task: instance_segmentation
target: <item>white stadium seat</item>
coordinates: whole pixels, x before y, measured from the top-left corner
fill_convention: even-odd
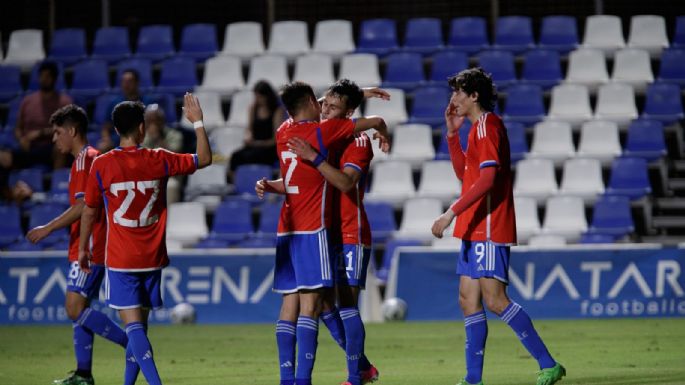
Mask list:
[[[615,157],[621,155],[622,150],[619,138],[619,130],[616,122],[602,121],[591,121],[585,123],[581,129],[581,133],[577,156],[580,157],[598,159],[603,165],[608,166],[612,162]]]
[[[537,202],[532,198],[516,196],[514,200],[515,211],[516,215],[516,221],[517,239],[519,243],[526,243],[530,237],[540,233],[541,229],[540,220],[539,221]]]
[[[245,61],[255,56],[262,55],[265,51],[262,27],[260,23],[256,22],[235,22],[227,25],[225,32],[224,45],[221,54],[226,55],[234,55],[239,57]]]
[[[244,90],[234,94],[231,99],[229,115],[226,124],[227,126],[244,127],[248,126],[249,116],[249,109],[254,100],[254,92],[251,90]]]
[[[556,194],[558,190],[553,161],[546,159],[538,159],[532,158],[519,161],[516,165],[516,171],[514,185],[514,195],[517,197],[529,197],[535,199],[539,204],[549,197]]]
[[[202,203],[196,202],[180,202],[168,205],[168,216],[166,234],[168,240],[180,242],[184,246],[190,246],[208,235],[208,228],[206,220],[206,212],[205,207]]]
[[[443,213],[442,203],[438,199],[420,198],[408,199],[404,204],[402,220],[399,229],[395,233],[395,238],[408,239],[415,239],[425,241],[429,241],[433,239],[431,228],[434,221],[437,217]]]
[[[450,161],[431,161],[423,163],[421,173],[421,179],[417,193],[417,197],[426,198],[433,198],[440,199],[443,204],[447,205],[453,202],[461,193],[462,184],[456,176]]]
[[[528,245],[533,248],[543,249],[564,248],[567,244],[565,237],[559,235],[547,234],[540,234],[530,238]]]
[[[652,70],[650,57],[648,52],[643,50],[630,48],[620,50],[615,53],[612,77],[613,82],[630,84],[634,87],[636,92],[640,93],[644,93],[648,83],[654,82],[654,75]]]
[[[569,55],[569,62],[565,82],[573,84],[579,84],[587,86],[590,91],[594,92],[600,85],[609,82],[609,77],[605,57],[602,51],[594,49],[581,48],[571,52]]]
[[[547,202],[544,222],[542,230],[542,234],[551,234],[563,236],[569,243],[577,242],[583,232],[587,231],[588,227],[582,198],[570,196],[557,196],[549,199]]]
[[[394,160],[398,160],[410,162],[414,168],[418,168],[424,162],[435,158],[435,151],[432,141],[432,130],[429,125],[421,124],[404,124],[396,127],[393,136],[390,158]]]
[[[631,19],[628,41],[628,46],[632,48],[644,49],[648,51],[653,58],[660,57],[662,50],[669,47],[669,42],[666,30],[666,23],[664,17],[659,15],[633,15]]]
[[[207,130],[212,130],[225,124],[225,118],[223,114],[222,107],[221,98],[219,94],[215,92],[197,92],[195,93],[202,108],[203,118],[203,122]],[[192,129],[192,125],[183,113],[180,124],[182,128]]]
[[[245,87],[245,82],[243,78],[241,61],[238,57],[232,56],[216,56],[209,59],[205,62],[205,67],[202,84],[196,87],[196,92],[217,92],[224,96],[229,96]]]
[[[268,81],[275,90],[290,82],[289,81],[286,59],[282,56],[270,55],[263,55],[252,58],[250,62],[248,79],[247,84],[247,88],[252,88],[258,81],[263,80]]]
[[[639,116],[635,99],[635,94],[632,86],[628,84],[617,83],[605,84],[599,89],[595,111],[595,119],[616,122],[620,128],[627,129],[631,121]]]
[[[218,161],[228,162],[233,152],[244,146],[245,131],[245,127],[223,127],[213,131],[210,136],[210,141],[213,154],[218,157]]]
[[[335,82],[333,63],[332,59],[329,55],[313,54],[299,56],[296,60],[293,81],[302,81],[312,86],[316,95],[321,95],[329,86]]]
[[[528,155],[531,158],[541,158],[553,160],[556,165],[561,165],[566,159],[571,158],[575,155],[575,150],[573,142],[571,125],[569,123],[560,121],[545,121],[536,124],[534,128],[534,135],[530,151]]]
[[[35,63],[41,60],[45,59],[45,50],[43,44],[43,31],[36,29],[13,30],[10,35],[6,56],[3,64],[8,65],[15,65],[23,67],[25,69],[29,68]]]
[[[610,15],[593,15],[586,18],[583,42],[584,47],[589,48],[600,49],[607,55],[612,55],[617,50],[625,47],[625,43],[621,21],[618,16]]]
[[[604,193],[605,188],[602,176],[602,169],[600,161],[596,159],[581,158],[567,160],[564,165],[561,186],[559,191],[561,195],[574,196],[581,197],[587,205],[594,203],[600,194]]]
[[[278,55],[283,55],[287,57],[291,60],[310,51],[310,46],[308,38],[308,30],[306,22],[302,21],[277,21],[272,24],[269,42],[267,50],[269,54]]]
[[[593,115],[588,88],[586,86],[577,84],[563,84],[554,87],[552,91],[550,108],[547,118],[550,120],[557,120],[566,121],[577,127],[584,122],[592,119]]]
[[[370,191],[365,195],[365,200],[370,201],[379,201],[388,202],[400,208],[402,204],[406,199],[414,197],[415,191],[411,166],[408,162],[400,161],[388,161],[377,163],[374,167],[372,178]]]
[[[403,90],[399,89],[388,88],[384,90],[390,94],[390,100],[385,100],[378,98],[373,98],[367,99],[364,111],[366,116],[371,116],[375,115],[383,117],[390,131],[392,132],[396,125],[406,122],[408,119],[408,114],[406,108],[405,94]]]
[[[353,37],[353,27],[351,22],[347,20],[323,20],[316,23],[313,46],[312,52],[331,55],[338,58],[345,54],[355,51],[355,45]]]
[[[355,82],[361,87],[371,87],[380,85],[381,81],[377,56],[373,54],[348,54],[341,58],[339,79],[349,79]]]

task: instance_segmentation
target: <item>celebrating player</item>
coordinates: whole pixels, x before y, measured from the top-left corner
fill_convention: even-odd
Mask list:
[[[53,141],[58,151],[64,154],[71,153],[74,157],[69,179],[69,197],[70,207],[57,217],[45,225],[36,227],[28,232],[27,238],[35,244],[56,230],[70,226],[70,235],[68,256],[70,267],[68,278],[65,306],[67,314],[73,322],[73,341],[77,366],[73,374],[64,379],[55,381],[57,385],[92,385],[94,381],[91,373],[94,333],[120,345],[125,348],[128,342],[126,334],[120,327],[104,314],[90,307],[91,299],[97,298],[104,275],[105,239],[106,225],[103,215],[95,215],[92,238],[88,237],[87,245],[91,248],[92,266],[89,274],[79,268],[78,255],[80,220],[84,205],[84,195],[86,183],[93,160],[99,155],[98,151],[87,144],[86,136],[88,125],[87,113],[78,105],[70,104],[55,111],[49,120],[53,130]]]
[[[121,146],[97,158],[93,163],[85,191],[85,207],[82,216],[79,249],[79,264],[83,270],[90,271],[91,255],[86,245],[97,209],[104,204],[107,215],[108,232],[105,263],[108,283],[106,293],[109,306],[117,310],[125,324],[129,342],[126,349],[125,385],[134,384],[140,368],[149,385],[158,385],[162,383],[157,370],[151,345],[147,335],[147,322],[150,309],[162,307],[161,290],[161,270],[169,264],[165,241],[166,219],[166,189],[168,177],[192,173],[197,169],[211,164],[211,152],[202,120],[202,111],[196,97],[187,93],[184,97],[184,110],[187,117],[194,125],[197,141],[196,154],[179,154],[161,149],[152,150],[139,147],[145,136],[144,112],[145,108],[142,103],[129,101],[118,103],[112,114],[114,127],[121,138]]]
[[[463,181],[461,197],[444,213],[436,219],[432,227],[432,232],[438,239],[456,216],[454,236],[462,239],[462,247],[456,273],[460,275],[459,300],[464,316],[466,335],[465,351],[467,374],[457,385],[482,384],[482,372],[487,331],[486,314],[483,309],[483,303],[511,327],[527,350],[538,362],[540,368],[536,385],[553,385],[565,375],[565,368],[553,359],[525,311],[508,297],[507,292],[510,247],[516,243],[516,232],[509,144],[506,130],[500,118],[492,112],[497,96],[491,77],[480,68],[463,70],[448,80],[453,93],[445,112],[450,156],[457,177]],[[465,154],[460,144],[458,130],[466,116],[474,123],[468,137],[468,150]]]

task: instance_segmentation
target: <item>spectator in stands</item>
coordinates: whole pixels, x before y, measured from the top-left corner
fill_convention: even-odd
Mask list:
[[[111,119],[111,114],[117,104],[124,101],[139,101],[146,105],[151,103],[151,99],[146,95],[143,95],[139,87],[139,73],[133,69],[126,69],[121,72],[120,84],[121,94],[116,97],[111,101],[106,115],[107,119],[103,125],[101,139],[97,147],[103,153],[111,149],[117,145],[112,138],[113,126]]]
[[[244,147],[233,153],[230,162],[230,170],[232,174],[238,166],[245,164],[257,163],[262,164],[273,165],[277,160],[275,136],[276,131],[285,118],[285,114],[284,109],[280,106],[279,99],[272,87],[265,81],[260,81],[255,84],[253,90],[255,97],[254,101],[249,110],[249,119],[245,134]]]
[[[158,104],[151,104],[146,107],[144,118],[146,129],[146,136],[141,146],[148,148],[163,148],[173,152],[180,152],[183,147],[183,135],[175,129],[166,126],[164,111],[160,108]]]

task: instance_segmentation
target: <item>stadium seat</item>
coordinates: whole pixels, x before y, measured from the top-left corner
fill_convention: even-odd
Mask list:
[[[584,123],[581,128],[581,132],[577,156],[579,157],[597,159],[605,166],[610,165],[614,158],[621,155],[622,151],[619,135],[619,130],[618,126],[615,122],[594,120]]]
[[[494,48],[508,50],[518,54],[535,47],[535,43],[533,35],[531,18],[527,16],[502,16],[497,19],[495,31]]]
[[[579,43],[579,39],[576,19],[572,16],[557,15],[555,16],[546,16],[542,18],[539,43],[540,48],[548,49],[557,51],[563,55],[575,49]]]
[[[17,65],[24,69],[29,68],[37,62],[42,61],[45,57],[45,52],[43,42],[43,31],[36,29],[23,29],[11,31],[6,54],[3,65]]]
[[[427,124],[435,127],[444,123],[444,110],[449,100],[451,92],[449,88],[438,86],[424,86],[416,89],[413,93],[413,99],[411,111],[409,119],[409,123]]]
[[[402,89],[385,88],[385,91],[390,94],[390,100],[384,100],[377,98],[366,99],[364,111],[366,116],[374,116],[374,115],[383,117],[389,130],[392,132],[397,124],[400,124],[406,122],[408,118],[405,101],[405,94]]]
[[[176,202],[168,205],[167,214],[168,216],[166,234],[168,240],[179,242],[183,246],[190,246],[207,237],[209,233],[206,218],[206,211],[204,205],[198,202]]]
[[[245,128],[248,124],[249,118],[249,108],[254,100],[254,92],[251,90],[244,90],[236,93],[232,96],[229,114],[226,125],[233,127]]]
[[[70,168],[61,168],[53,171],[51,177],[51,181],[48,201],[65,204],[69,204],[69,188]]]
[[[357,52],[362,53],[370,53],[379,56],[384,56],[399,49],[395,20],[389,19],[369,19],[361,22],[357,48]]]
[[[230,246],[231,242],[221,239],[212,238],[208,238],[200,241],[193,246],[193,248],[198,249],[214,249],[227,248]]]
[[[259,22],[245,21],[247,22],[237,22],[228,24],[225,31],[224,44],[221,54],[226,55],[233,55],[239,57],[244,60],[263,54],[265,51],[262,26]]]
[[[159,62],[168,57],[174,55],[175,51],[173,40],[172,26],[168,25],[163,25],[152,25],[144,26],[140,29],[137,42],[137,46],[135,55],[136,57],[148,59],[154,62]]]
[[[27,91],[37,91],[39,88],[39,69],[42,62],[38,62],[32,67]],[[66,91],[66,84],[64,76],[64,67],[61,63],[57,62],[58,72],[55,87],[56,91]]]
[[[8,246],[6,251],[23,252],[30,252],[41,251],[42,249],[41,245],[35,244],[25,239],[23,239]],[[42,239],[41,244],[43,244],[47,241],[43,240]]]
[[[210,142],[213,154],[223,161],[228,161],[233,152],[241,148],[244,143],[245,131],[243,127],[223,127],[212,131],[210,138]]]
[[[324,20],[317,22],[315,27],[314,38],[312,50],[314,53],[327,54],[332,56],[338,59],[342,56],[349,53],[354,52],[355,48],[352,23],[348,20]]]
[[[550,234],[563,236],[569,243],[576,243],[580,238],[581,234],[588,230],[588,226],[584,208],[584,203],[581,198],[572,196],[558,196],[547,199],[545,215],[542,230],[542,234]]]
[[[630,200],[626,197],[618,196],[604,196],[597,201],[594,206],[592,220],[588,233],[609,235],[616,239],[621,238],[635,230],[631,210]]]
[[[260,206],[260,217],[258,229],[258,233],[264,236],[276,236],[278,224],[280,218],[280,214],[282,206],[282,202],[280,201],[270,202],[268,201]]]
[[[519,122],[515,122],[505,121],[505,126],[507,129],[507,133],[510,149],[511,164],[516,164],[519,160],[524,159],[529,150],[526,135],[526,128],[524,124]]]
[[[50,46],[48,60],[58,61],[68,66],[86,58],[86,43],[85,30],[81,28],[63,28],[54,30]]]
[[[91,57],[93,59],[105,60],[111,64],[127,58],[131,55],[130,42],[128,29],[125,27],[102,27],[97,30],[93,46],[93,51]]]
[[[254,188],[257,181],[263,178],[271,179],[273,173],[271,167],[267,165],[257,164],[246,164],[240,166],[236,169],[234,177],[235,193],[245,199],[253,203],[259,202]]]
[[[74,99],[77,104],[84,105],[93,100],[99,95],[108,91],[110,87],[108,67],[106,62],[102,60],[91,59],[77,63],[74,67],[72,86],[69,90],[69,93]]]
[[[449,151],[449,147],[446,136],[447,132],[445,127],[443,127],[442,133],[441,133],[437,151],[436,152],[436,160],[450,160]],[[465,150],[468,146],[468,136],[470,132],[472,125],[467,117],[462,124],[458,131],[460,138],[460,143],[463,150]]]
[[[612,165],[610,179],[606,191],[606,195],[612,195],[625,196],[633,200],[641,198],[651,193],[651,185],[649,180],[646,160],[641,158],[627,157],[615,158]]]
[[[610,83],[601,86],[598,92],[597,102],[595,110],[595,119],[604,120],[615,122],[622,128],[627,127],[632,120],[638,117],[638,112],[636,104],[634,91],[632,86],[628,84],[618,83]]]
[[[396,231],[397,227],[393,210],[393,206],[385,202],[364,202],[364,206],[372,233],[373,243],[384,243],[388,237]]]
[[[13,187],[17,182],[22,181],[28,185],[32,190],[34,192],[44,192],[43,180],[44,174],[43,169],[35,167],[37,168],[30,168],[15,170],[10,173],[8,183],[8,187]]]
[[[173,94],[165,93],[159,93],[155,94],[150,95],[152,102],[157,103],[161,107],[165,114],[165,118],[168,125],[172,127],[176,126],[178,120],[176,108],[176,100]]]
[[[559,53],[555,51],[547,50],[537,49],[526,52],[524,56],[524,62],[521,80],[523,82],[538,85],[545,89],[549,89],[554,86],[560,83],[563,78]]]
[[[4,128],[4,133],[9,133],[12,139],[16,144],[16,138],[14,134],[14,129],[16,126],[20,107],[23,97],[19,96],[9,101],[7,109],[7,116]],[[3,130],[0,130],[0,133],[3,132]]]
[[[197,78],[195,63],[194,59],[177,56],[164,60],[161,64],[160,81],[155,91],[162,93],[169,93],[179,97],[188,92],[192,92],[198,83]]]
[[[349,79],[355,82],[361,87],[372,87],[380,85],[381,81],[377,56],[372,54],[349,54],[341,57],[339,79]]]
[[[333,62],[331,56],[319,54],[311,54],[297,57],[294,70],[293,81],[302,81],[312,86],[316,95],[321,95],[329,86],[335,82]]]
[[[229,192],[229,187],[226,180],[227,174],[227,168],[225,164],[216,163],[197,171],[188,177],[188,182],[185,188],[185,201],[199,201],[205,203],[210,203],[208,209],[212,212],[221,201],[221,197],[225,195]],[[212,199],[208,199],[204,196],[210,196]]]
[[[432,57],[432,64],[429,79],[430,85],[444,85],[448,78],[469,67],[469,60],[467,55],[465,52],[453,50],[445,50],[435,53]]]
[[[404,202],[402,220],[399,229],[395,234],[395,238],[404,239],[415,239],[423,241],[430,241],[433,237],[431,230],[434,220],[443,213],[443,209],[441,201],[437,199],[423,198],[413,198]]]
[[[235,92],[245,87],[245,81],[242,72],[242,65],[239,58],[231,56],[216,56],[208,59],[205,63],[205,68],[203,76],[202,84],[196,87],[196,91],[209,92],[217,92],[226,97],[230,96]]]
[[[263,237],[259,235],[254,235],[237,243],[237,247],[242,248],[275,248],[277,241],[276,236]]]
[[[365,201],[372,202],[387,202],[401,208],[402,203],[415,195],[415,188],[413,178],[411,165],[407,162],[399,161],[385,161],[374,164],[370,190],[365,196]]]
[[[292,61],[298,56],[309,53],[310,48],[307,23],[303,21],[277,21],[272,24],[269,42],[267,52],[273,55],[282,55],[287,57]]]
[[[184,26],[182,31],[179,54],[185,56],[192,57],[198,61],[202,62],[215,55],[218,50],[217,33],[216,26],[212,24],[192,24]]]
[[[0,205],[0,215],[3,219],[0,223],[0,248],[5,248],[9,245],[22,238],[23,236],[23,232],[21,226],[21,218],[19,208],[14,205]]]
[[[683,107],[680,89],[677,85],[666,83],[653,83],[647,87],[645,106],[641,117],[658,120],[667,125],[675,122],[684,118]]]
[[[564,164],[563,175],[561,181],[561,186],[559,191],[560,195],[575,196],[582,198],[586,204],[591,204],[597,199],[598,195],[603,194],[605,189],[604,183],[602,177],[602,167],[600,161],[596,159],[581,158],[567,160]]]
[[[591,92],[595,92],[599,86],[608,82],[609,78],[606,62],[604,55],[601,51],[594,49],[578,49],[569,53],[569,62],[565,81],[568,83],[586,85]]]
[[[7,65],[0,65],[0,104],[6,103],[23,93],[23,88],[21,82],[21,68],[17,66]]]
[[[374,139],[373,136],[377,131],[373,128],[365,131],[365,132],[371,139],[371,145],[373,153],[373,157],[370,166],[372,170],[376,164],[384,162],[390,159],[389,154],[381,151],[380,147],[379,139]],[[358,111],[360,110],[355,110]]]
[[[386,64],[384,80],[380,87],[387,88],[399,88],[408,92],[425,83],[425,76],[423,68],[423,61],[421,55],[417,53],[405,52],[400,52],[391,54],[386,57],[387,66]]]
[[[615,242],[614,237],[609,235],[603,234],[599,234],[583,233],[578,243],[585,244],[611,244]]]
[[[453,202],[455,198],[461,194],[461,181],[457,178],[450,161],[430,161],[422,163],[421,174],[421,179],[416,196],[420,198],[431,198],[440,199],[443,204],[447,205]]]
[[[514,207],[516,215],[516,229],[518,242],[522,243],[526,243],[531,237],[540,233],[541,228],[536,200],[532,198],[516,196],[514,200]]]
[[[481,17],[458,17],[451,20],[448,42],[449,46],[471,54],[484,50],[490,47],[487,31],[487,27],[485,19]]]
[[[32,229],[38,226],[45,225],[63,213],[68,207],[62,204],[50,203],[39,204],[30,209],[29,225],[28,229]],[[58,241],[68,239],[69,235],[68,228],[62,228],[51,232],[51,234],[41,240],[41,244],[43,247],[48,246]]]
[[[618,16],[610,15],[591,15],[586,18],[583,42],[584,48],[589,48],[602,50],[607,55],[613,55],[615,51],[625,47],[625,43],[621,21]]]
[[[663,51],[661,57],[660,66],[658,79],[661,81],[678,84],[681,88],[685,88],[685,64],[685,49],[671,49]]]
[[[649,162],[659,159],[667,155],[663,124],[657,120],[637,119],[629,125],[624,154],[630,157],[638,157],[646,159]]]
[[[539,204],[549,197],[556,194],[558,190],[553,163],[550,159],[534,158],[532,159],[526,159],[519,161],[516,165],[516,170],[514,184],[514,195],[517,197],[527,197],[535,199]]]
[[[444,48],[444,42],[442,32],[441,20],[437,18],[412,18],[407,21],[403,49],[407,51],[419,53],[424,55],[428,55]]]
[[[527,125],[532,125],[543,120],[546,114],[545,112],[542,89],[536,85],[519,84],[512,86],[507,89],[506,101],[504,110],[503,119],[519,122],[523,123]]]
[[[423,162],[434,159],[435,153],[432,141],[432,131],[430,126],[425,124],[403,124],[397,126],[394,131],[390,156],[391,160],[405,161],[410,163],[414,169],[418,169]]]
[[[514,58],[513,52],[497,50],[489,50],[478,53],[478,60],[479,64],[486,72],[491,73],[493,81],[495,84],[498,90],[503,90],[517,81]]]
[[[114,88],[119,90],[121,76],[125,70],[134,70],[138,73],[139,81],[139,87],[142,92],[148,92],[154,88],[152,63],[147,59],[134,58],[132,59],[128,59],[121,61],[117,64],[117,71]]]
[[[552,91],[550,107],[548,113],[548,119],[566,121],[575,126],[577,126],[593,118],[593,113],[591,108],[589,92],[586,86],[575,84],[564,84],[553,87]]]
[[[631,18],[628,42],[628,47],[647,50],[653,58],[660,57],[662,50],[669,47],[669,43],[666,30],[666,24],[664,16],[654,15],[633,15]]]
[[[456,250],[461,250],[462,244],[462,239],[454,237],[454,226],[456,221],[453,221],[451,225],[443,233],[443,238],[432,238],[430,247],[434,250],[442,250],[454,252]]]
[[[413,239],[393,239],[386,242],[381,267],[377,270],[376,274],[376,278],[382,282],[386,282],[392,266],[392,261],[395,256],[395,252],[398,247],[423,246],[423,242],[419,240]]]
[[[215,213],[213,225],[209,237],[213,239],[222,239],[231,242],[239,241],[247,238],[250,234],[254,232],[254,228],[252,222],[252,209],[250,203],[246,201],[238,199],[232,199],[220,203]]]
[[[251,58],[247,83],[247,88],[252,88],[258,81],[263,80],[269,82],[276,90],[289,82],[289,78],[287,68],[287,62],[285,57],[272,55],[264,55]]]
[[[677,48],[685,48],[685,15],[676,17],[675,29],[672,41],[672,47]]]
[[[204,127],[210,131],[224,125],[226,120],[223,114],[221,100],[221,98],[219,94],[215,92],[196,92],[195,95],[198,99],[202,108]],[[186,118],[184,113],[180,126],[187,129],[192,129],[193,127],[192,123]]]
[[[537,249],[555,249],[564,248],[567,244],[566,238],[564,236],[551,234],[540,234],[534,236],[529,239],[528,244],[529,247]]]
[[[529,157],[536,158],[551,159],[556,165],[560,165],[567,159],[575,156],[575,150],[573,142],[571,125],[569,123],[560,121],[546,121],[535,124],[533,139],[530,150]]]
[[[654,80],[649,54],[644,50],[630,49],[622,49],[615,53],[612,77],[612,82],[624,83],[629,84],[634,87],[635,91],[639,93],[644,93],[648,83],[652,83]]]

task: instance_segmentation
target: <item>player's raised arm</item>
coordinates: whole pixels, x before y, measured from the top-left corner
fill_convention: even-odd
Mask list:
[[[379,98],[385,100],[390,100],[390,94],[386,91],[383,89],[376,87],[366,87],[368,88],[363,88],[361,89],[363,93],[363,98],[367,99],[370,98]]]
[[[319,171],[334,187],[343,192],[348,192],[356,185],[362,175],[358,170],[351,168],[346,168],[341,171],[329,164],[322,155],[315,150],[308,142],[295,136],[288,141],[288,146],[291,152],[295,153],[299,157],[312,163]]]
[[[201,108],[197,97],[189,92],[184,95],[184,104],[183,109],[187,118],[194,125],[196,136],[196,152],[198,159],[198,169],[206,167],[212,163],[212,157],[211,150],[206,132],[202,120],[203,116]]]
[[[379,139],[379,147],[383,152],[388,153],[390,149],[389,135],[387,126],[383,118],[378,116],[370,116],[368,117],[359,118],[355,120],[355,125],[354,132],[357,133],[373,128],[377,131],[373,134],[373,139]]]

